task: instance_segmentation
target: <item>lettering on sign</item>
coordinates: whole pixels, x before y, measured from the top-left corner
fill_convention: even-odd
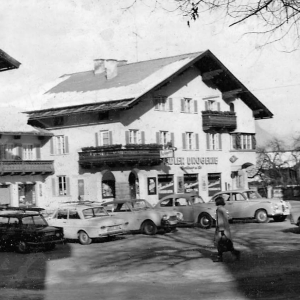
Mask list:
[[[186,161],[184,157],[177,157],[173,158],[168,158],[167,160],[167,164],[170,165],[184,165],[186,164],[190,166],[193,165],[215,164],[218,164],[218,157],[188,157],[187,156]]]

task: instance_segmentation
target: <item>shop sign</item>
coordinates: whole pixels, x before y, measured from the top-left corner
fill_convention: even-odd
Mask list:
[[[174,158],[168,158],[167,160],[167,164],[170,165],[189,165],[187,166],[196,165],[202,165],[207,164],[205,165],[212,164],[218,164],[218,157],[176,157]]]
[[[163,149],[165,150],[160,150],[160,158],[173,158],[174,156],[174,151],[171,149]]]

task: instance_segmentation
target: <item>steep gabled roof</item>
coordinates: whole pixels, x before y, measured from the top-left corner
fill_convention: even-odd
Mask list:
[[[5,71],[12,69],[14,69],[19,68],[19,67],[21,63],[16,60],[10,56],[2,50],[0,48],[0,72]]]
[[[240,82],[209,50],[206,51],[180,55],[176,56],[133,63],[118,66],[118,75],[110,80],[106,79],[105,74],[100,74],[95,76],[93,71],[65,75],[61,77],[61,82],[47,92],[45,96],[47,99],[43,110],[28,112],[31,119],[45,118],[51,116],[69,114],[93,110],[108,110],[115,109],[116,103],[121,103],[118,109],[122,109],[130,107],[140,100],[142,96],[153,90],[154,90],[167,83],[190,67],[195,66],[199,70],[203,80],[209,85],[213,84],[223,93],[224,97],[236,96],[242,99],[254,112],[255,118],[272,118],[273,114]]]

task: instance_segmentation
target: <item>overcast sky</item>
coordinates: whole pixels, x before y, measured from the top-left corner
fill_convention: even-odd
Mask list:
[[[246,25],[229,27],[228,22],[215,15],[206,14],[188,27],[184,18],[177,12],[171,13],[162,9],[140,4],[125,10],[135,0],[0,0],[0,48],[22,63],[19,69],[0,73],[0,106],[11,104],[19,107],[23,110],[39,109],[39,99],[55,82],[60,75],[93,69],[93,59],[100,58],[124,59],[132,62],[207,50],[211,50],[225,66],[273,112],[274,119],[260,122],[261,126],[269,131],[290,135],[300,130],[300,100],[300,51],[286,52],[285,44],[279,43],[259,48],[264,39],[260,36],[245,33],[253,30],[254,26],[250,21]],[[147,0],[146,4],[151,4],[151,0]]]

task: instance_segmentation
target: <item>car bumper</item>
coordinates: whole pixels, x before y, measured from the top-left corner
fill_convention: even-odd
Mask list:
[[[50,244],[61,244],[65,242],[65,239],[61,239],[59,240],[52,240],[40,242],[27,242],[28,245],[33,246],[44,246]]]
[[[178,224],[178,220],[174,221],[176,220],[162,220],[161,225],[162,228],[176,228]]]
[[[98,236],[101,237],[105,237],[119,235],[125,234],[129,231],[125,230],[118,230],[116,231],[110,231],[103,233],[99,233]]]

